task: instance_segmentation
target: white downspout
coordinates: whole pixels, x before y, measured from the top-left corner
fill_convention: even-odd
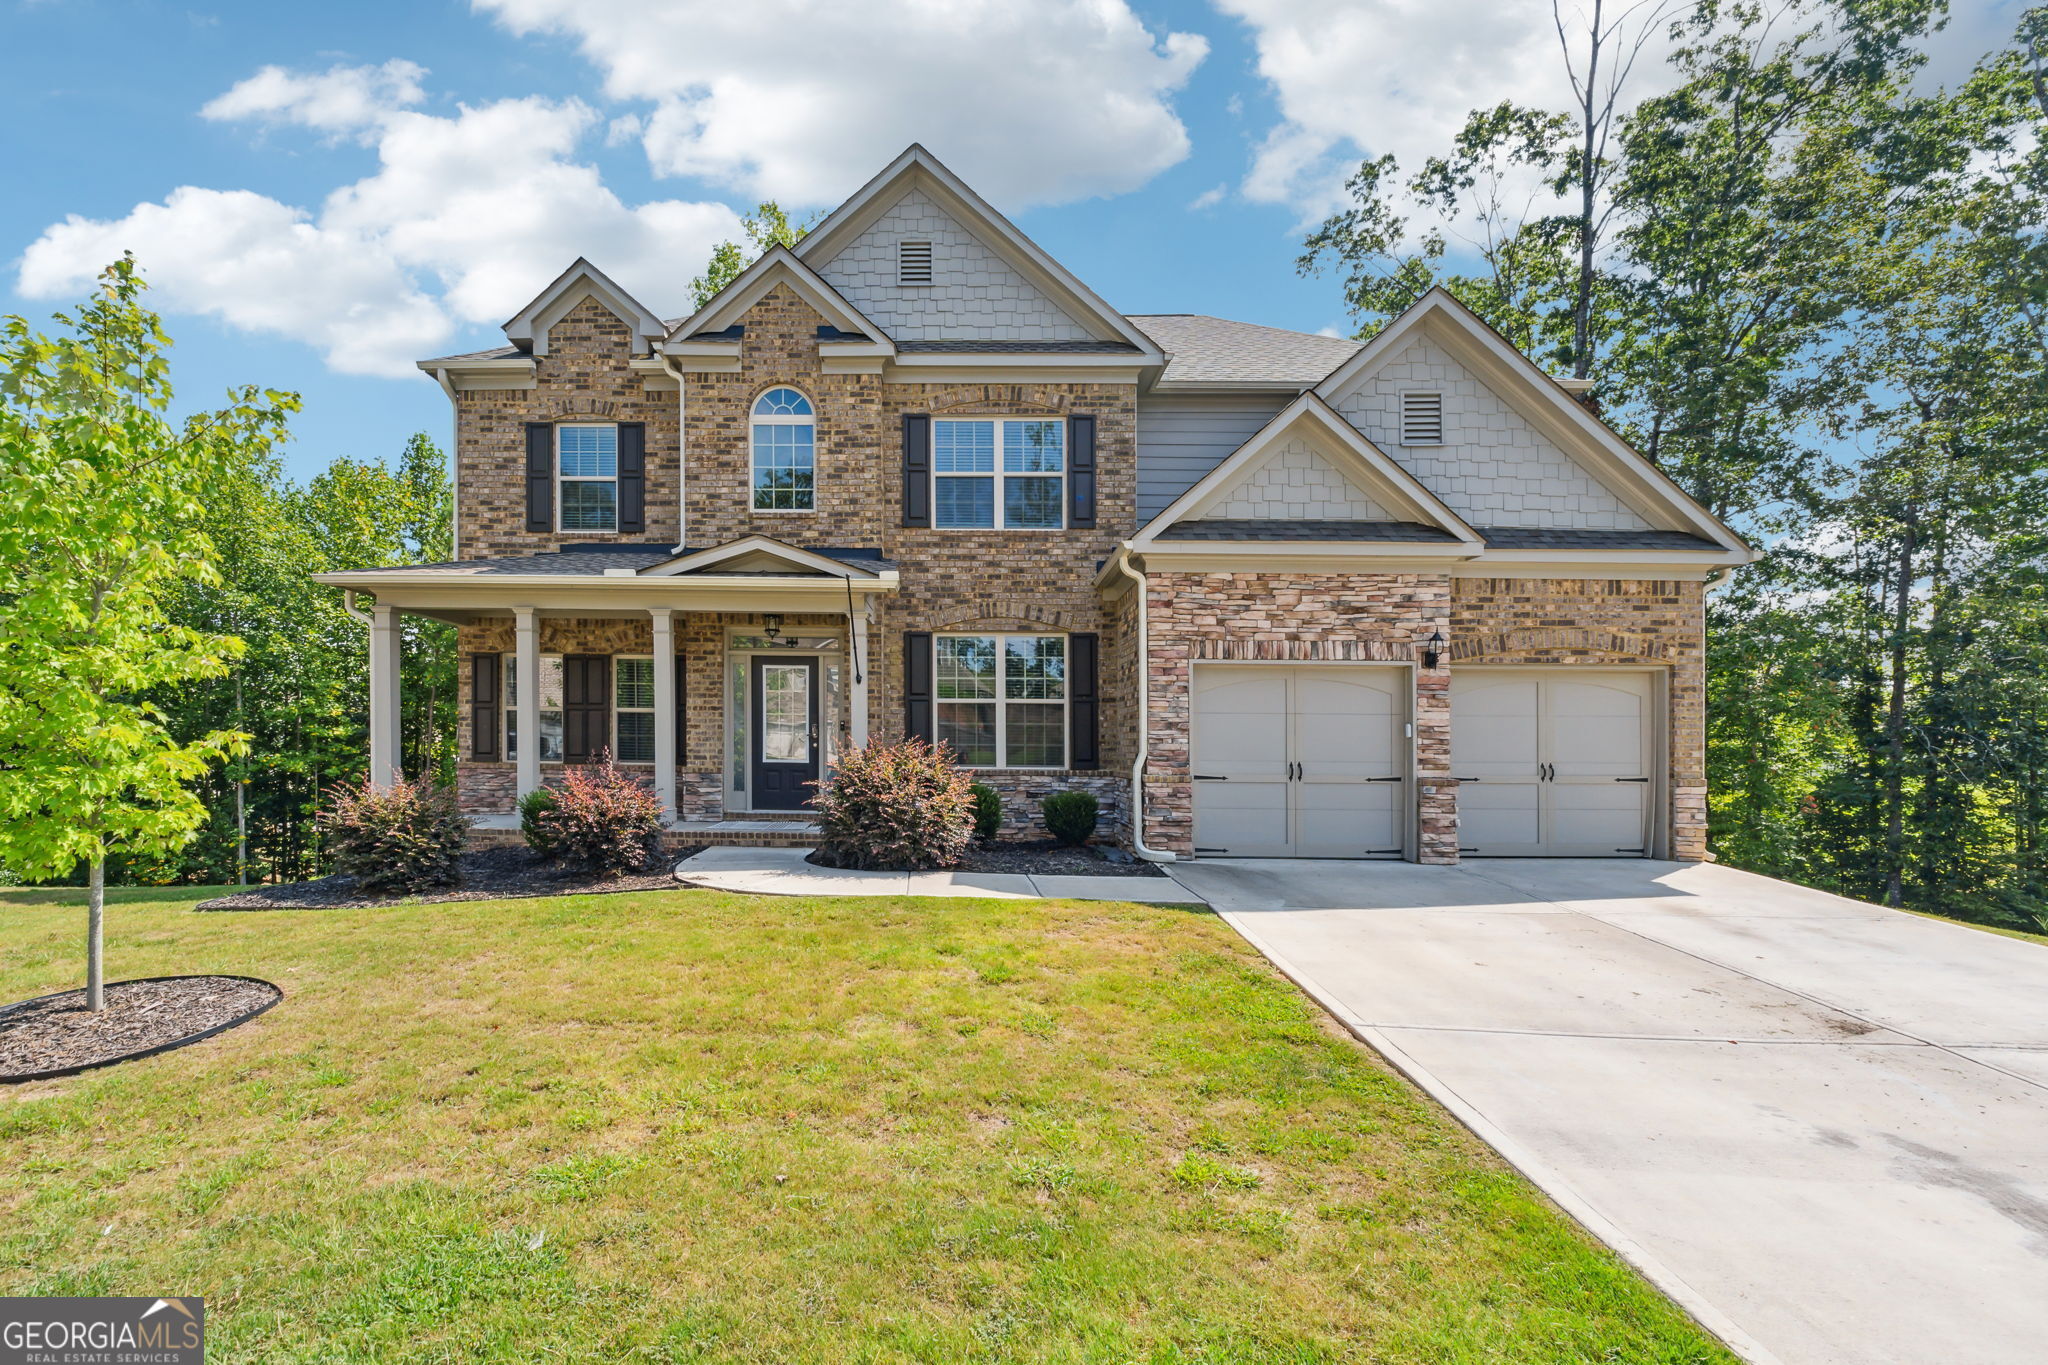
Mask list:
[[[1148,582],[1144,574],[1132,567],[1129,561],[1130,548],[1127,541],[1119,550],[1114,565],[1135,582],[1137,593],[1136,675],[1138,696],[1137,719],[1138,746],[1131,777],[1131,840],[1133,853],[1142,860],[1155,863],[1171,863],[1181,861],[1179,855],[1152,849],[1145,844],[1143,835],[1144,809],[1143,780],[1149,753],[1149,697]]]
[[[677,369],[671,354],[656,350],[665,371],[676,380],[678,388],[678,535],[675,551],[680,554],[687,550],[686,442],[686,386],[682,372]]]
[[[357,590],[350,588],[344,590],[344,596],[343,605],[346,612],[360,621],[367,627],[372,624],[372,619],[369,614],[356,605],[357,601]]]

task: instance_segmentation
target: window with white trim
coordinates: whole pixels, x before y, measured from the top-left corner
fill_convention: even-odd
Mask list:
[[[932,424],[933,526],[945,528],[1060,529],[1064,524],[1065,492],[1065,422],[1059,419],[981,419],[936,419]]]
[[[617,529],[617,429],[616,425],[564,424],[557,426],[557,497],[559,530],[566,532],[605,532]]]
[[[752,409],[752,497],[754,510],[777,511],[810,511],[815,509],[815,422],[812,404],[801,392],[789,387],[776,387],[761,395]]]
[[[941,635],[934,637],[934,738],[951,746],[963,767],[1065,768],[1067,759],[1067,641],[1064,635]]]
[[[898,286],[928,286],[933,284],[933,244],[927,240],[904,240],[898,242]]]
[[[562,762],[564,745],[563,678],[562,657],[557,654],[539,655],[540,688],[539,692],[540,760],[544,762]],[[504,654],[502,658],[503,692],[503,752],[507,761],[517,759],[518,679],[517,654]]]
[[[1405,446],[1442,445],[1444,440],[1443,395],[1438,391],[1408,391],[1400,394],[1400,443]]]
[[[655,727],[653,658],[641,656],[613,656],[614,695],[613,727],[615,758],[622,763],[653,763],[655,756]]]

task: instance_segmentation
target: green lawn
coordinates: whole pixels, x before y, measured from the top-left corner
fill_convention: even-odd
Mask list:
[[[249,1027],[153,1060],[0,1094],[0,1294],[205,1294],[218,1362],[561,1360],[1264,1362],[1726,1362],[1733,1359],[1423,1097],[1347,1038],[1213,916],[1166,908],[1083,903],[760,898],[681,892],[355,911],[195,914],[196,892],[124,892],[109,912],[110,976],[225,970],[277,980],[288,998]],[[84,918],[74,893],[0,891],[0,1000],[74,985]]]

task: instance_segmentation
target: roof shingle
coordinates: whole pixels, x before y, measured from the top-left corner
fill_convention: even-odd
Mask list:
[[[1131,315],[1130,320],[1168,353],[1168,363],[1160,379],[1160,384],[1217,384],[1301,389],[1313,386],[1357,352],[1363,343],[1350,339],[1297,332],[1203,315],[1172,314],[1164,315]]]

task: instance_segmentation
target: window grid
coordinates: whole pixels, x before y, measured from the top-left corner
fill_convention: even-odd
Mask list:
[[[963,767],[1062,769],[1067,765],[1066,636],[998,635],[941,635],[934,638],[934,737],[953,746]]]
[[[815,511],[815,424],[813,407],[803,393],[782,385],[763,394],[754,404],[751,432],[752,456],[752,505],[755,510],[804,512]]]
[[[562,656],[558,654],[539,655],[540,685],[539,699],[540,762],[563,762],[564,729]],[[517,654],[501,655],[503,686],[502,725],[503,731],[501,751],[509,762],[517,759],[518,676]]]
[[[558,529],[565,532],[601,532],[617,530],[617,429],[615,425],[559,425],[557,431]]]
[[[655,728],[653,659],[649,656],[613,656],[615,759],[621,763],[653,763],[655,756]]]
[[[937,419],[933,424],[933,525],[945,529],[996,528],[999,508],[1002,529],[1062,529],[1065,521],[1065,423],[1058,419]]]

